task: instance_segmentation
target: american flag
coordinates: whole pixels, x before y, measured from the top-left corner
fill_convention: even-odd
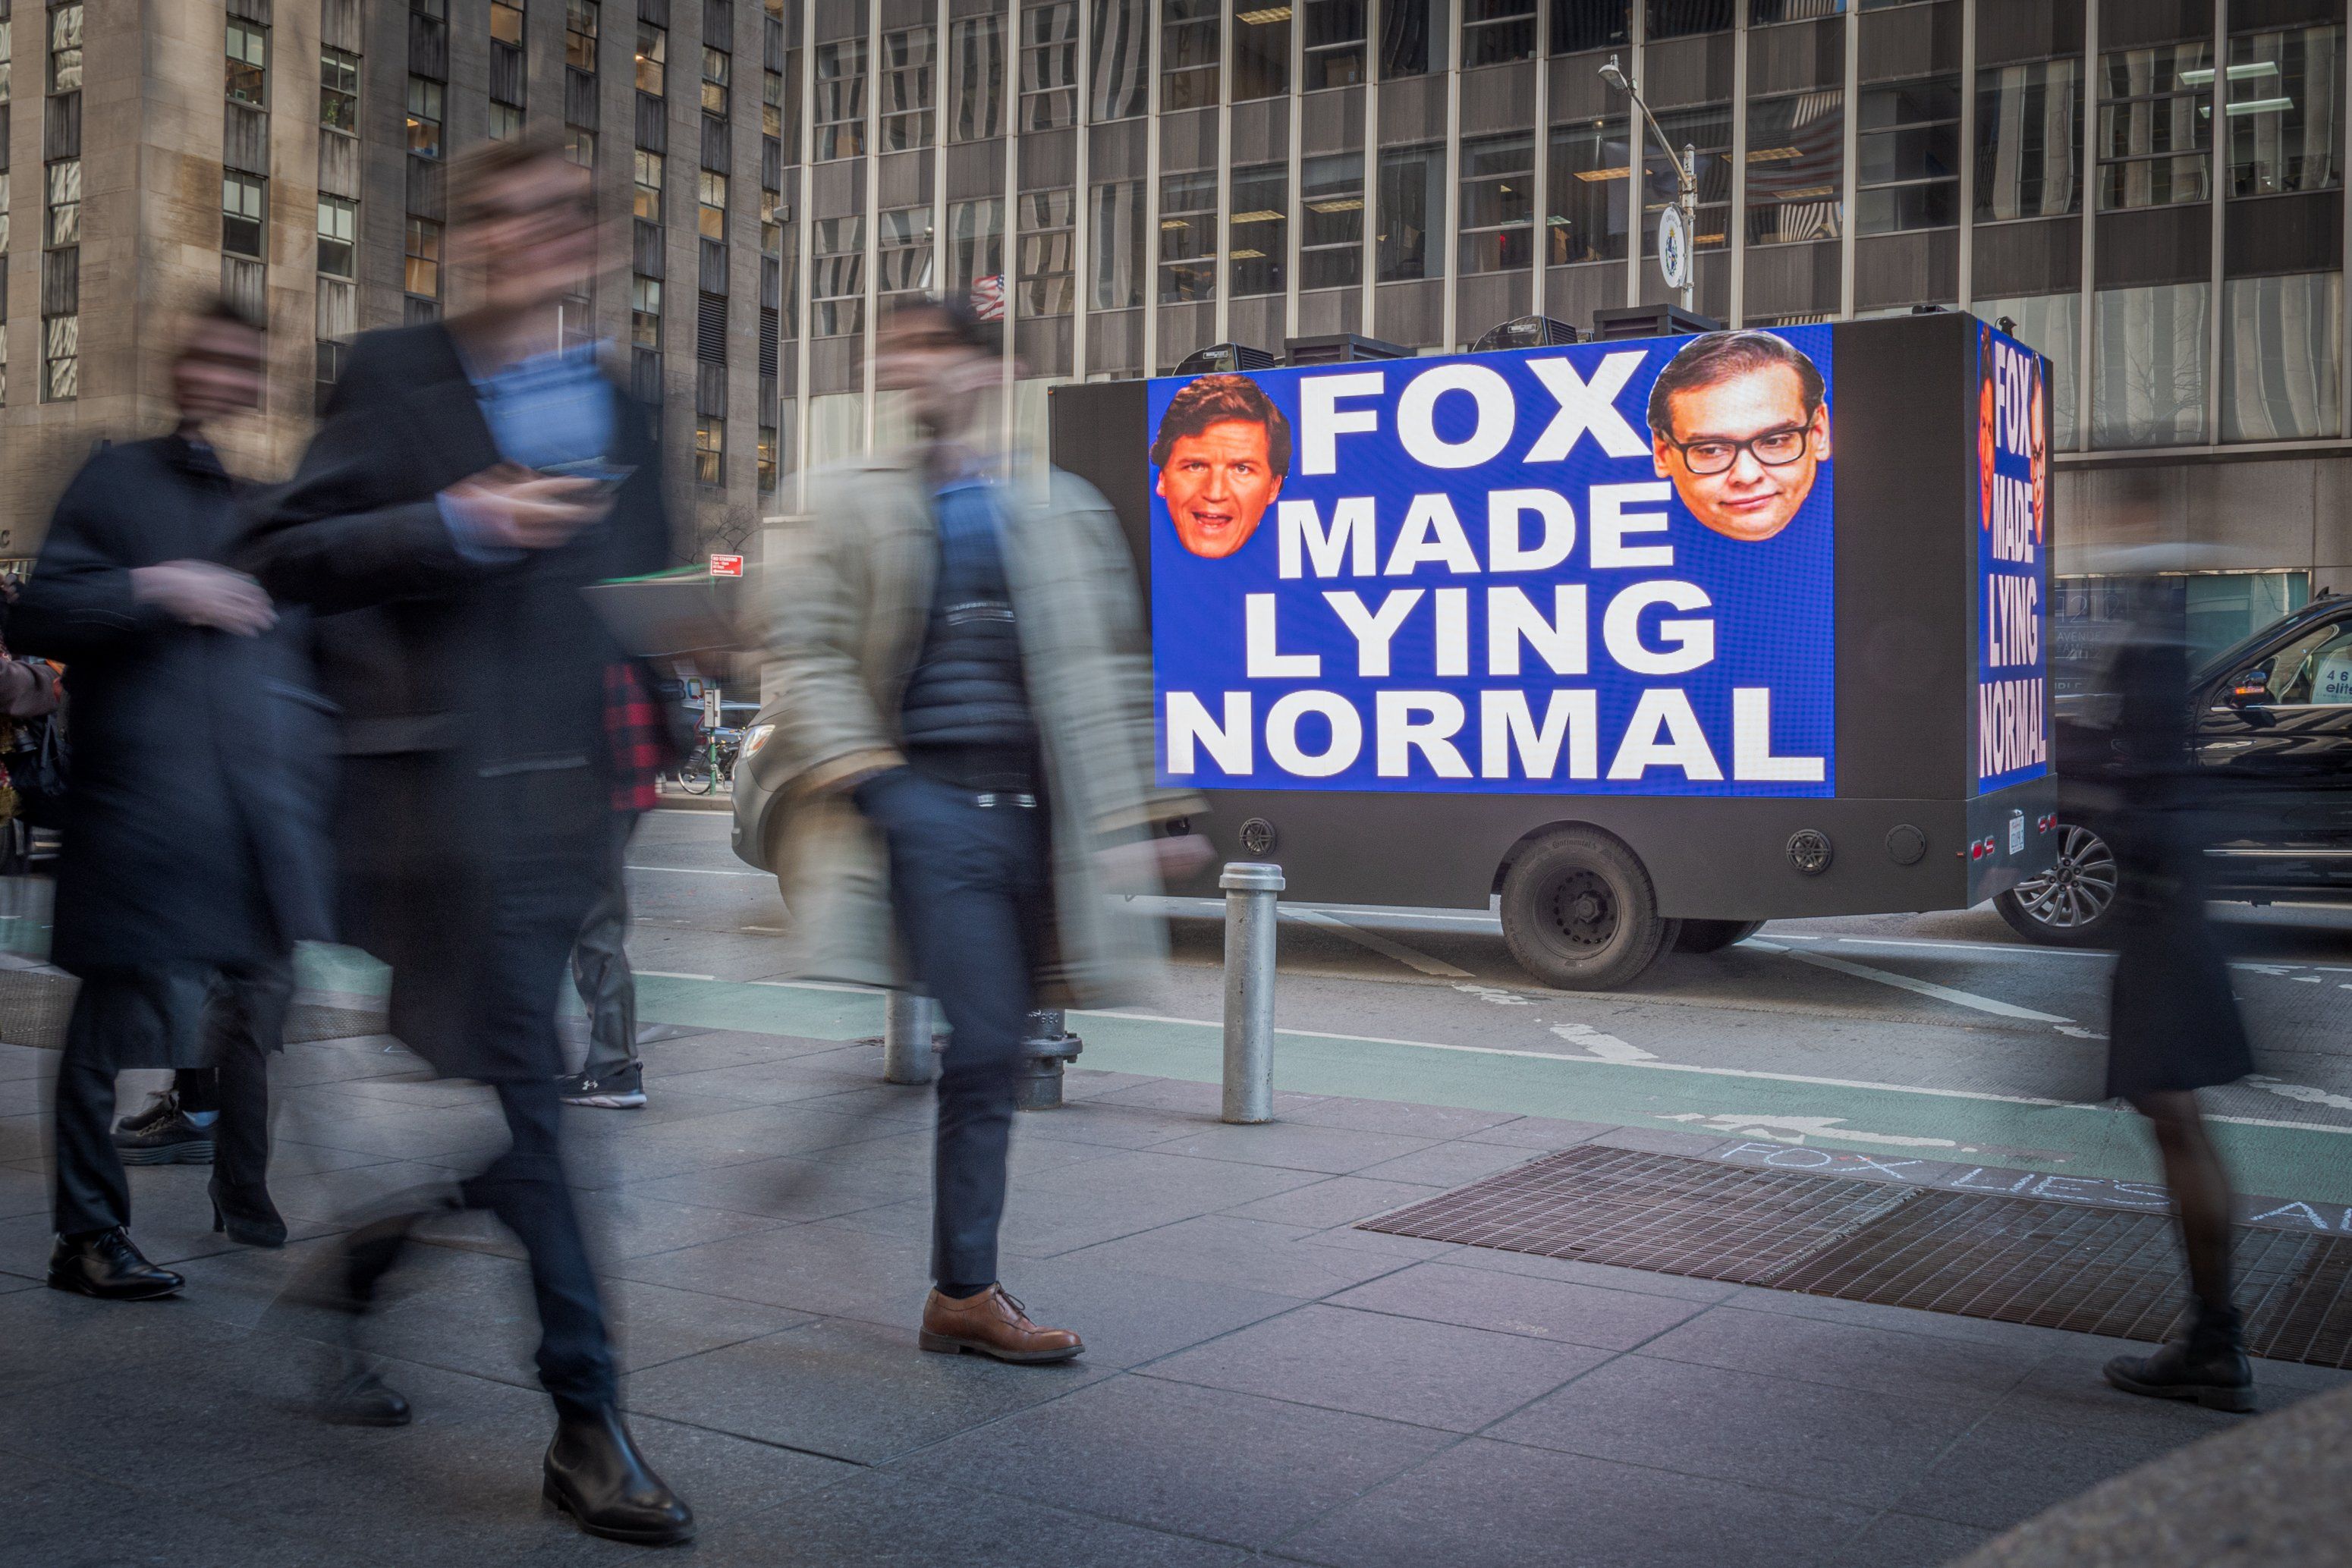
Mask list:
[[[977,316],[982,320],[1002,320],[1005,308],[1005,280],[1001,273],[976,277],[971,288],[971,302]]]

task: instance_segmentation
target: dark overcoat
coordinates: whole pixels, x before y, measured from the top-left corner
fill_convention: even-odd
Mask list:
[[[61,497],[34,570],[8,620],[14,651],[63,662],[70,704],[71,777],[61,825],[51,960],[75,975],[194,969],[262,961],[329,934],[321,799],[333,732],[324,701],[310,685],[299,613],[258,638],[187,625],[132,596],[131,570],[178,559],[227,560],[244,527],[237,493],[210,452],[175,435],[107,448],[91,457]],[[121,1066],[197,1065],[184,1051],[142,1050],[126,1040]]]
[[[599,580],[657,570],[669,560],[656,447],[647,411],[617,384],[608,461],[632,466],[605,518],[562,547],[490,562],[459,549],[436,504],[437,493],[500,461],[493,436],[449,332],[437,322],[362,336],[297,476],[265,503],[241,558],[274,594],[313,608],[320,686],[341,710],[340,786],[332,813],[343,936],[392,966],[392,1031],[446,1074],[499,1081],[552,1076],[563,1067],[553,1022],[567,956],[593,894],[609,817],[612,761],[604,736],[604,667],[615,650],[581,591]]]

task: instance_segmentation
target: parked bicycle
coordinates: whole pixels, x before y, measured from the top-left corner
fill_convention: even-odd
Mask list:
[[[698,727],[696,743],[681,761],[677,770],[678,781],[687,791],[699,795],[711,793],[722,781],[730,783],[740,749],[740,728]]]

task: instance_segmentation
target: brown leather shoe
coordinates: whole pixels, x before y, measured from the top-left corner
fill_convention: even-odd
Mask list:
[[[986,1290],[963,1301],[949,1298],[933,1289],[926,1301],[918,1342],[923,1350],[950,1354],[969,1352],[1015,1364],[1057,1363],[1076,1357],[1085,1348],[1078,1335],[1071,1331],[1039,1327],[1028,1318],[1021,1303],[993,1283]]]

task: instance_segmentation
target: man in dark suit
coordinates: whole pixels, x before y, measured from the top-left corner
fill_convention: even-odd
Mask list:
[[[510,1149],[461,1187],[463,1205],[492,1210],[526,1248],[542,1332],[537,1364],[560,1420],[544,1464],[544,1494],[594,1534],[651,1544],[689,1539],[692,1517],[639,1455],[617,1411],[615,1376],[594,1279],[560,1157],[556,1012],[569,955],[593,898],[609,823],[614,765],[604,738],[605,665],[614,650],[581,591],[599,580],[659,570],[669,557],[649,414],[585,352],[557,344],[558,301],[589,274],[594,253],[589,177],[550,140],[490,142],[451,171],[452,246],[480,279],[478,304],[450,320],[363,335],[299,472],[261,517],[245,558],[271,593],[316,610],[322,685],[342,709],[341,785],[335,812],[345,936],[392,965],[391,1029],[441,1072],[489,1082],[513,1136]],[[341,1303],[356,1314],[398,1254],[413,1214],[366,1226],[347,1243]],[[344,1390],[343,1418],[399,1425],[406,1402],[363,1374]]]
[[[150,1263],[129,1238],[130,1192],[111,1130],[115,1073],[123,1068],[219,1068],[219,1110],[212,1192],[215,1225],[241,1241],[280,1246],[286,1232],[263,1184],[268,1145],[267,1053],[278,1046],[290,989],[291,944],[327,934],[315,769],[326,727],[299,653],[257,583],[224,564],[242,528],[235,486],[205,436],[211,423],[255,405],[261,387],[262,333],[225,304],[194,319],[173,366],[176,426],[169,435],[104,448],[88,463],[60,499],[33,576],[11,612],[9,631],[20,649],[68,665],[74,747],[50,957],[80,979],[55,1089],[55,1244],[47,1278],[52,1287],[110,1300],[144,1300],[177,1292],[182,1276]]]

